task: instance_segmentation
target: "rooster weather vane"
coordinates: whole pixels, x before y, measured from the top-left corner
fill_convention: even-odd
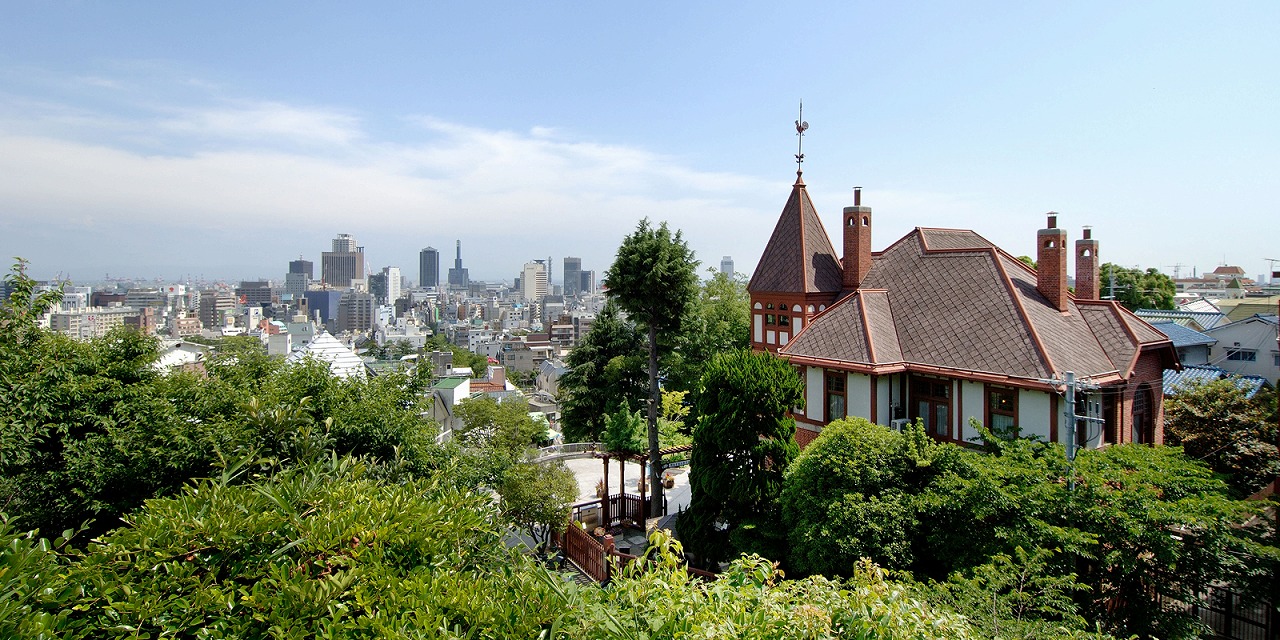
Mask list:
[[[799,114],[801,118],[795,121],[796,128],[798,139],[798,150],[795,156],[797,163],[797,175],[799,176],[802,172],[802,163],[804,159],[804,155],[802,151],[803,143],[803,136],[809,125],[803,118],[803,103],[801,100]]]

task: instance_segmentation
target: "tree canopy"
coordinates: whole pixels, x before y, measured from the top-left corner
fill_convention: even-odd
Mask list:
[[[776,556],[781,546],[781,533],[775,525],[779,519],[778,497],[781,492],[783,476],[799,449],[794,439],[795,423],[788,411],[803,404],[803,387],[795,369],[774,355],[742,349],[718,354],[706,365],[699,386],[693,393],[693,445],[690,474],[691,504],[680,520],[680,534],[700,560],[711,565],[738,553],[755,552]]]
[[[604,283],[609,297],[647,330],[649,355],[648,433],[650,460],[650,484],[654,490],[653,515],[662,515],[663,501],[660,468],[658,414],[660,406],[659,377],[659,338],[671,340],[679,333],[687,309],[696,295],[698,283],[696,272],[698,263],[679,230],[672,234],[665,222],[655,229],[647,218],[640,221],[635,231],[624,239],[610,268],[606,271]]]
[[[1110,263],[1103,264],[1100,271],[1101,287],[1101,298],[1106,299],[1113,298],[1132,311],[1143,308],[1169,310],[1174,309],[1174,297],[1176,293],[1176,285],[1170,277],[1153,268],[1149,268],[1144,271],[1137,268],[1128,268]],[[1112,288],[1112,278],[1114,274],[1114,292]]]
[[[1252,398],[1247,397],[1245,391],[1231,379],[1223,379],[1192,386],[1182,390],[1165,401],[1165,431],[1167,445],[1181,445],[1188,455],[1209,465],[1215,471],[1223,475],[1237,498],[1248,497],[1280,475],[1280,453],[1277,449],[1276,393],[1269,389],[1262,389]]]
[[[1251,592],[1273,575],[1277,554],[1270,521],[1252,518],[1259,506],[1231,499],[1213,473],[1175,448],[1125,444],[1081,452],[1075,461],[1075,490],[1069,489],[1065,453],[1060,445],[1014,439],[985,454],[931,441],[918,423],[900,433],[857,419],[832,422],[798,458],[786,476],[782,502],[790,540],[789,567],[802,574],[848,575],[862,556],[908,573],[926,585],[934,601],[945,601],[978,619],[989,618],[992,603],[1029,618],[1029,637],[1057,637],[1048,630],[1096,621],[1115,634],[1173,638],[1194,637],[1196,624],[1189,613],[1163,607],[1161,597],[1188,603],[1198,588],[1224,581]],[[1038,612],[1020,597],[1029,590],[1044,592],[1040,604],[1058,603]]]
[[[644,339],[631,321],[621,316],[616,301],[608,301],[579,344],[570,353],[566,362],[568,369],[559,382],[565,440],[570,442],[599,441],[605,425],[604,419],[623,405],[640,407],[645,397]]]

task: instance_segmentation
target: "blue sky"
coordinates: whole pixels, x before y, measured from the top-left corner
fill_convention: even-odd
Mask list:
[[[449,258],[458,238],[474,278],[511,279],[524,261],[546,257],[580,256],[586,269],[606,270],[621,239],[645,216],[679,227],[705,266],[731,254],[741,272],[753,269],[794,180],[797,102],[805,102],[805,182],[831,232],[857,184],[876,213],[873,247],[881,249],[917,226],[972,228],[1014,254],[1034,253],[1034,236],[1052,209],[1074,240],[1091,224],[1104,261],[1189,272],[1227,262],[1259,275],[1279,253],[1280,222],[1271,205],[1280,184],[1280,4],[1272,2],[872,3],[341,3],[5,2],[0,29],[0,254],[29,258],[35,275],[243,278],[282,278],[290,258],[318,259],[336,233],[354,234],[374,268],[395,264],[416,280],[417,251],[431,244]]]

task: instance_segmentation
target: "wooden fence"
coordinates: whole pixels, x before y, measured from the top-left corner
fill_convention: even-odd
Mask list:
[[[576,526],[571,525],[566,528],[562,535],[557,536],[559,544],[567,559],[573,561],[584,573],[597,582],[604,582],[609,576],[604,544],[587,532]]]

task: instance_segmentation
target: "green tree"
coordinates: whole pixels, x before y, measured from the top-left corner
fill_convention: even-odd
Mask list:
[[[1101,266],[1102,299],[1114,299],[1130,310],[1145,308],[1168,310],[1174,309],[1174,297],[1176,293],[1176,286],[1170,277],[1153,268],[1148,268],[1145,272],[1136,268],[1128,268],[1110,263]],[[1114,290],[1111,288],[1114,275]]]
[[[775,557],[780,556],[782,532],[774,525],[779,520],[778,497],[782,490],[783,475],[799,451],[794,439],[795,423],[789,412],[803,403],[803,386],[794,368],[776,356],[742,349],[718,354],[706,365],[699,387],[693,392],[693,448],[690,464],[691,504],[680,520],[681,536],[701,561],[713,566],[733,551],[762,553]]]
[[[727,275],[713,269],[707,269],[713,276],[701,284],[698,294],[689,307],[677,341],[677,348],[670,352],[667,365],[669,386],[689,391],[697,386],[704,365],[716,354],[750,347],[750,304],[746,278],[740,274]]]
[[[857,417],[832,421],[793,463],[787,475],[781,501],[789,540],[788,566],[802,574],[847,575],[862,557],[892,570],[908,569],[915,563],[914,546],[919,535],[915,494],[933,477],[935,449],[927,449],[924,461],[912,453],[907,436]],[[914,424],[908,431],[917,437],[923,428]]]
[[[638,225],[636,231],[624,239],[613,264],[606,272],[604,283],[611,298],[647,331],[649,352],[648,432],[650,461],[650,486],[654,487],[652,515],[662,515],[663,493],[661,482],[661,461],[657,418],[660,407],[659,382],[659,336],[670,339],[678,335],[686,312],[697,292],[696,259],[678,230],[672,235],[665,222],[655,229],[645,218]]]
[[[646,441],[646,432],[644,419],[639,411],[632,412],[628,404],[624,403],[617,411],[607,417],[605,430],[602,436],[601,442],[605,450],[612,453],[637,454],[644,452]]]
[[[617,303],[609,300],[579,345],[570,352],[566,363],[568,367],[559,384],[566,442],[599,441],[605,425],[605,418],[624,404],[638,407],[645,397],[645,368],[643,338],[632,322],[620,316]]]
[[[1250,496],[1280,475],[1280,453],[1277,449],[1276,394],[1265,388],[1250,399],[1233,380],[1223,379],[1185,388],[1165,401],[1165,430],[1167,445],[1181,445],[1188,455],[1207,464],[1215,471],[1224,475],[1235,497],[1242,498]]]
[[[483,484],[494,489],[501,484],[508,471],[523,458],[529,448],[547,443],[545,425],[534,420],[528,413],[528,407],[523,398],[515,397],[499,401],[487,395],[465,400],[457,406],[456,412],[463,423],[462,427],[454,431],[454,438],[463,451],[467,463],[476,469]]]
[[[516,463],[505,475],[497,490],[501,498],[499,507],[504,519],[529,535],[535,545],[535,549],[543,549],[549,542],[551,532],[557,529],[562,530],[568,520],[571,505],[577,500],[579,491],[576,476],[562,461],[542,463],[529,461]]]

